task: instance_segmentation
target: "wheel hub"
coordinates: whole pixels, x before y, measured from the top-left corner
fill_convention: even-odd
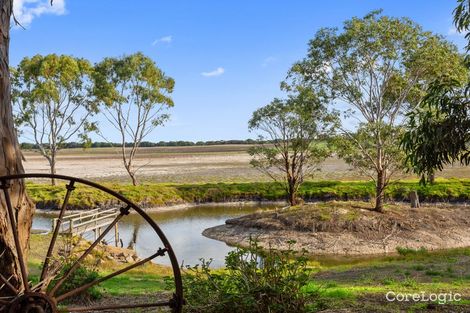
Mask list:
[[[57,312],[55,304],[47,295],[40,293],[30,292],[32,293],[26,293],[20,296],[11,303],[9,310],[10,313],[52,313]]]

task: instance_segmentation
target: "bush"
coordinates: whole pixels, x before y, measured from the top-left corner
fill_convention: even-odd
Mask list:
[[[317,291],[306,292],[304,287],[307,285],[310,275],[304,254],[298,255],[291,250],[283,252],[270,249],[264,252],[255,242],[251,242],[248,249],[238,248],[228,254],[225,261],[226,269],[222,270],[210,270],[210,261],[206,262],[201,258],[202,264],[191,267],[186,267],[183,274],[186,302],[185,311],[193,313],[228,313],[251,312],[255,313],[268,312],[274,313],[295,312],[307,312],[309,304],[317,298]]]
[[[75,270],[65,281],[59,288],[56,293],[56,294],[60,295],[75,289],[93,281],[97,280],[99,277],[97,270],[90,266],[85,264],[80,264]],[[68,299],[67,298],[67,302],[79,303],[88,302],[101,298],[102,294],[96,285],[90,288]],[[72,266],[73,262],[69,261],[62,268],[57,278],[62,277]],[[52,288],[55,284],[54,280],[48,288]]]

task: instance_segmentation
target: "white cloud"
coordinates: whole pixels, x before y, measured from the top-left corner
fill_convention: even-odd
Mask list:
[[[454,27],[450,27],[452,28],[448,28],[450,29],[448,30],[447,35],[452,36],[464,36],[464,33],[457,31],[458,30]]]
[[[212,71],[208,72],[202,72],[201,75],[205,77],[213,77],[222,75],[225,71],[226,70],[222,67],[218,67],[218,68]]]
[[[159,43],[167,43],[167,44],[171,43],[173,39],[171,35],[167,36],[165,36],[157,39],[152,42],[152,46],[154,46],[158,44]]]
[[[66,13],[65,4],[65,0],[54,0],[52,6],[50,0],[14,0],[13,5],[13,11],[14,15],[17,20],[22,26],[26,26],[30,25],[34,18],[39,17],[44,14],[63,15]]]
[[[265,58],[262,63],[261,65],[264,67],[266,67],[271,64],[277,61],[277,58],[272,56],[268,56],[270,57]]]

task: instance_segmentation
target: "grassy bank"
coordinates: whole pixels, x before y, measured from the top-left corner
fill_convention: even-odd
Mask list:
[[[150,207],[189,203],[227,202],[234,201],[276,201],[284,199],[284,191],[281,185],[273,182],[260,182],[256,183],[219,183],[197,184],[166,184],[148,183],[138,186],[127,185],[114,183],[104,183],[105,186],[117,191],[128,198],[144,207]],[[391,183],[386,192],[386,196],[389,200],[400,201],[407,201],[410,190],[417,190],[421,201],[440,202],[457,202],[470,200],[470,180],[462,179],[439,179],[434,185],[419,186],[418,181],[402,181]],[[365,181],[310,181],[303,184],[300,190],[300,196],[306,201],[345,200],[368,200],[374,197],[374,183]],[[39,207],[50,208],[57,207],[64,197],[66,191],[63,185],[52,186],[45,183],[28,182],[28,188],[29,194]],[[113,198],[98,190],[84,186],[78,186],[72,195],[70,203],[73,208],[88,208],[97,205],[113,205]]]
[[[319,296],[312,305],[310,313],[329,309],[333,312],[349,309],[353,312],[375,313],[384,312],[468,312],[470,305],[470,248],[449,249],[432,252],[424,249],[414,250],[402,248],[398,250],[398,255],[350,262],[346,258],[341,262],[309,261],[307,266],[310,270],[307,284],[303,290],[317,292]],[[152,297],[155,293],[168,291],[168,285],[164,283],[171,275],[169,269],[152,264],[148,265],[118,276],[99,285],[99,289],[103,297],[112,297],[121,299],[125,297]],[[385,295],[390,291],[401,293],[459,293],[462,297],[461,301],[445,304],[418,302],[387,302]],[[31,239],[31,249],[29,265],[33,280],[39,274],[41,258],[50,236],[38,235],[33,235]],[[102,263],[98,269],[101,277],[113,271],[113,263]],[[214,274],[224,274],[227,270],[219,269]]]
[[[317,264],[318,268],[307,288],[320,290],[324,300],[323,305],[331,309],[348,308],[360,309],[365,312],[468,312],[470,305],[470,290],[469,286],[470,278],[470,248],[459,248],[432,252],[422,249],[418,250],[398,249],[399,255],[377,259],[365,260],[359,263],[351,264],[343,264],[326,267]],[[390,291],[395,293],[412,294],[459,293],[462,297],[461,301],[451,303],[423,302],[388,302],[385,296]]]

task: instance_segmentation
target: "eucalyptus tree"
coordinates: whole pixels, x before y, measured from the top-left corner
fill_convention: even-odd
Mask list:
[[[90,119],[98,110],[92,95],[93,87],[91,78],[93,67],[87,60],[65,55],[50,54],[45,56],[37,55],[31,58],[27,57],[22,60],[16,68],[12,69],[12,94],[17,124],[24,138],[32,140],[37,146],[39,151],[48,161],[51,174],[56,174],[57,153],[71,138],[79,137],[84,141],[88,141],[87,133],[95,128],[95,124]],[[55,184],[54,178],[51,184]]]
[[[401,155],[393,152],[400,142],[401,128],[405,120],[404,114],[417,104],[424,96],[427,88],[432,81],[447,79],[462,79],[467,73],[456,47],[446,41],[442,37],[425,31],[418,25],[408,18],[395,18],[381,15],[381,11],[374,11],[361,18],[355,18],[345,21],[341,32],[336,28],[321,28],[309,43],[308,57],[293,65],[283,86],[288,90],[297,86],[310,88],[330,102],[333,107],[339,104],[349,107],[344,112],[343,125],[340,129],[343,135],[348,141],[343,140],[338,154],[345,156],[347,161],[375,179],[376,190],[375,211],[383,211],[384,191],[393,173],[402,161]]]
[[[9,56],[10,33],[13,2],[12,0],[0,0],[0,27],[1,31],[0,40],[0,155],[0,175],[17,174],[24,173],[22,162],[22,158],[18,142],[13,119],[10,91]],[[17,209],[16,214],[17,229],[12,229],[7,217],[7,210],[3,195],[0,199],[0,273],[4,278],[8,279],[12,285],[19,288],[22,284],[22,278],[13,236],[13,232],[17,231],[19,235],[19,242],[25,258],[28,254],[30,231],[32,223],[32,216],[34,212],[34,206],[32,202],[26,194],[24,182],[20,180],[11,181],[10,193],[13,206]],[[0,296],[10,296],[8,287],[0,289]]]
[[[466,48],[466,64],[469,69],[464,80],[452,79],[445,81],[435,81],[428,90],[428,94],[416,109],[409,113],[409,120],[407,124],[407,130],[403,138],[402,143],[407,155],[407,159],[414,172],[423,176],[438,170],[442,170],[445,165],[456,161],[464,165],[470,165],[470,45],[470,3],[466,0],[457,0],[458,4],[454,12],[454,23],[458,32],[464,33],[468,42]]]
[[[249,150],[252,159],[251,164],[274,180],[283,184],[286,191],[288,201],[292,206],[298,203],[298,191],[305,178],[309,176],[317,169],[317,165],[329,155],[329,150],[324,141],[324,137],[332,131],[336,121],[336,115],[328,112],[323,102],[310,90],[304,90],[295,94],[289,95],[287,99],[275,99],[269,104],[255,111],[249,122],[250,131],[260,131],[260,143]]]
[[[155,128],[163,124],[168,118],[167,109],[173,106],[173,102],[169,95],[174,89],[174,80],[163,73],[150,58],[140,53],[130,55],[119,58],[106,58],[95,66],[94,76],[96,97],[102,106],[102,113],[111,126],[119,132],[122,162],[134,185],[138,184],[136,173],[139,169],[134,163],[137,152],[144,138],[150,134]]]

